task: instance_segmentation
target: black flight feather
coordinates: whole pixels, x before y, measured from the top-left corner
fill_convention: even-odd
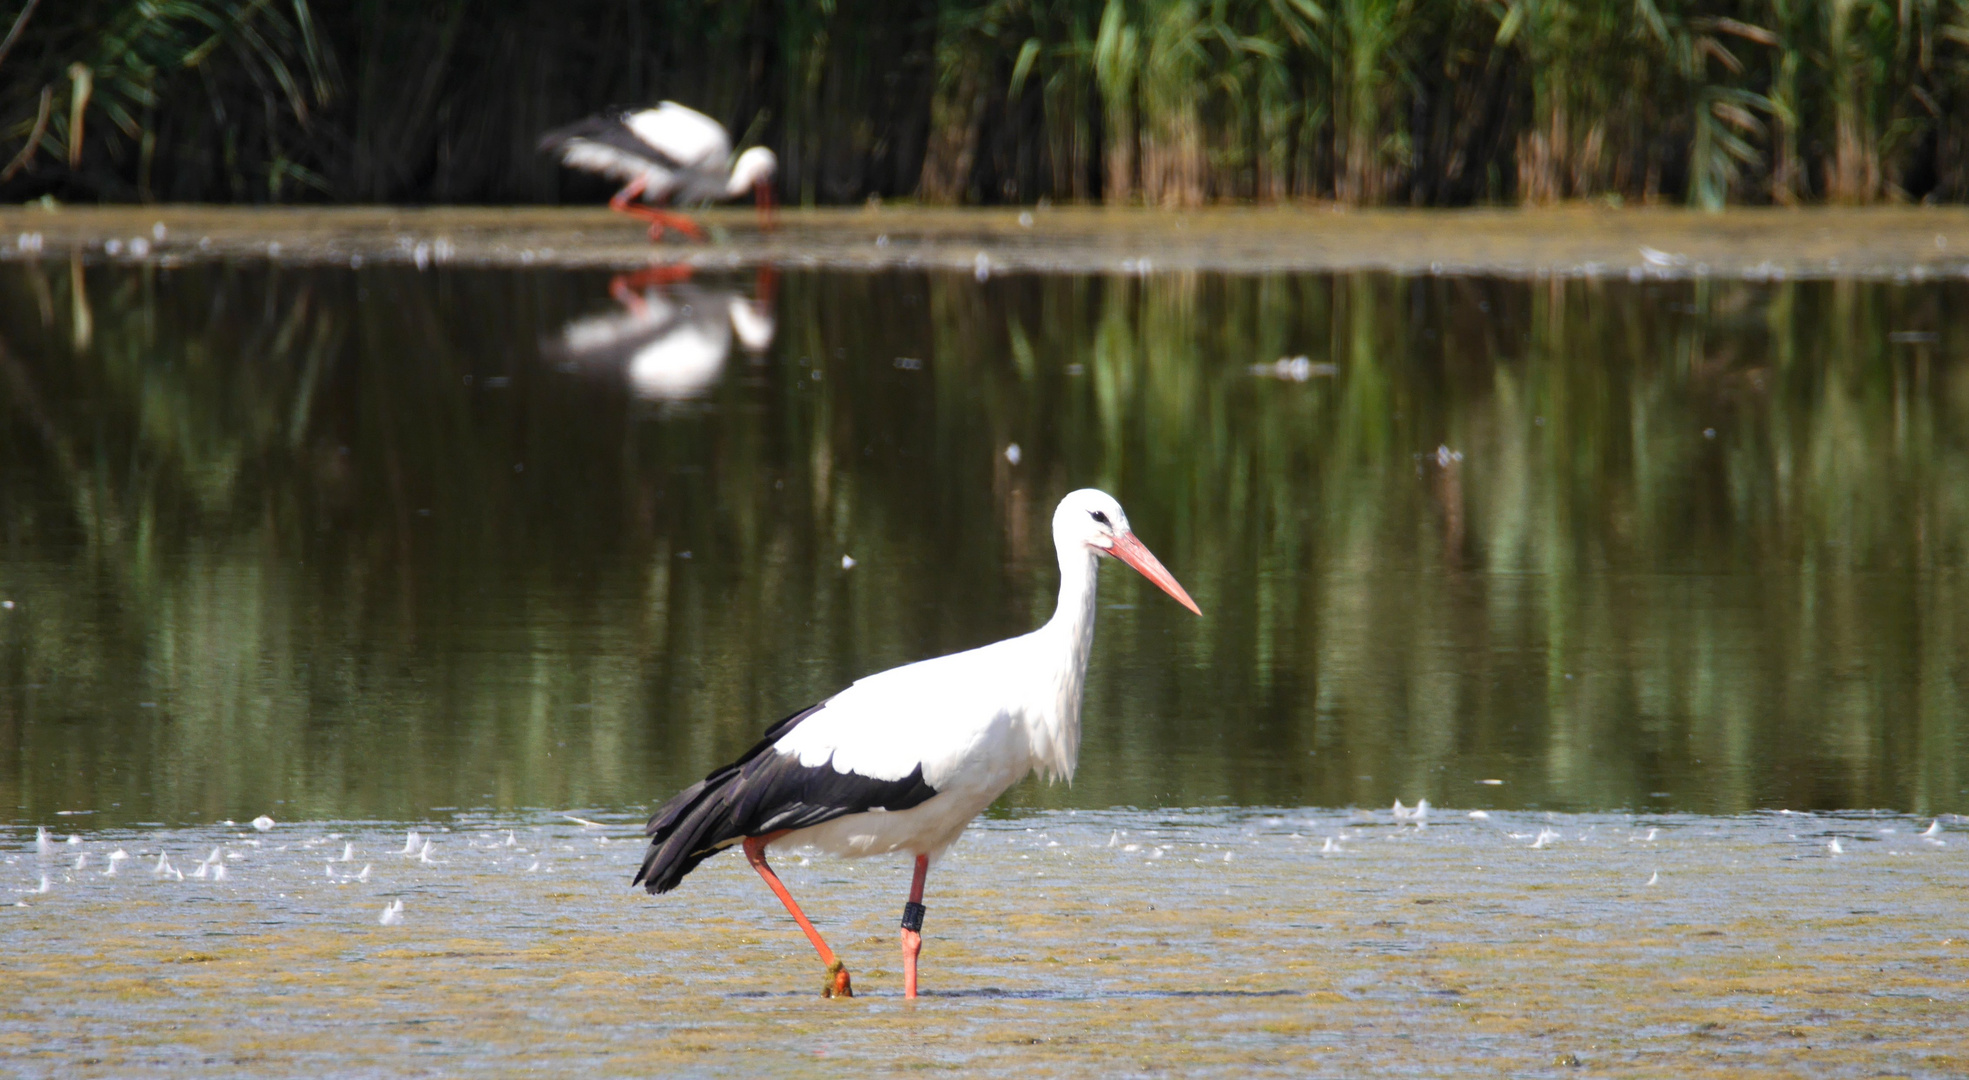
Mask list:
[[[875,810],[901,811],[920,805],[938,792],[924,781],[921,766],[898,780],[881,780],[839,770],[830,761],[817,766],[803,766],[795,756],[772,752],[776,742],[803,721],[826,707],[825,701],[774,723],[757,744],[737,759],[671,799],[654,813],[645,830],[651,839],[642,865],[631,884],[643,884],[651,894],[670,891],[704,859],[747,837],[814,826],[843,816]]]
[[[626,154],[643,159],[674,173],[682,170],[682,164],[663,150],[641,139],[629,126],[627,112],[611,112],[585,118],[572,124],[551,131],[542,136],[537,148],[543,152],[562,153],[569,143],[580,140],[601,144]]]

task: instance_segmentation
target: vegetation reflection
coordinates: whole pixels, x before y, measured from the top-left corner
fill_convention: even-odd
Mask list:
[[[718,381],[696,400],[640,400],[621,376],[555,362],[565,326],[613,310],[606,274],[410,270],[300,271],[252,264],[129,269],[77,264],[0,267],[0,626],[0,797],[24,821],[75,808],[123,820],[275,816],[419,817],[435,807],[629,805],[663,795],[747,746],[764,724],[866,672],[1026,630],[1049,613],[1057,576],[1043,531],[1054,499],[1083,483],[1111,489],[1207,613],[1201,623],[1119,574],[1108,578],[1078,787],[1014,789],[1023,805],[1375,804],[1426,797],[1439,804],[1735,810],[1766,806],[1964,810],[1968,774],[1969,385],[1960,284],[1535,281],[1375,276],[1066,278],[786,273],[770,350],[731,354]]]

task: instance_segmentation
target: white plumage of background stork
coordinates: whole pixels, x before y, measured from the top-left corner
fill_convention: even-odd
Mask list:
[[[752,147],[733,159],[730,139],[724,127],[710,117],[675,102],[666,101],[651,109],[612,112],[587,118],[542,136],[540,150],[557,154],[565,166],[619,180],[626,185],[610,200],[610,208],[650,221],[649,238],[659,240],[666,227],[697,240],[705,238],[702,229],[687,216],[653,206],[636,206],[635,200],[676,205],[697,205],[754,193],[763,227],[771,227],[776,156],[766,147]]]
[[[929,864],[953,844],[973,819],[1013,784],[1035,771],[1050,779],[1073,778],[1079,742],[1081,702],[1094,627],[1099,560],[1109,556],[1123,561],[1198,615],[1200,611],[1179,583],[1134,535],[1118,501],[1100,490],[1080,489],[1065,496],[1052,518],[1061,578],[1058,606],[1048,623],[1030,633],[983,647],[907,665],[863,678],[834,696],[773,724],[754,748],[664,804],[648,822],[649,847],[634,881],[656,894],[671,890],[704,859],[736,844],[804,931],[828,969],[826,996],[851,996],[850,974],[767,864],[767,849],[810,846],[834,855],[863,856],[903,852],[915,856],[914,875],[901,926],[905,997],[916,997],[925,880]]]

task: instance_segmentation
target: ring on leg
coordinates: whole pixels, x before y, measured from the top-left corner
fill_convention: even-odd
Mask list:
[[[926,908],[921,902],[911,901],[906,903],[901,921],[901,931],[900,935],[904,962],[904,998],[914,999],[918,994],[918,960],[922,945],[921,929]]]
[[[918,997],[918,961],[922,940],[920,932],[925,911],[922,901],[930,856],[925,852],[916,857],[910,893],[904,909],[900,934],[904,966],[904,991],[906,1000]]]

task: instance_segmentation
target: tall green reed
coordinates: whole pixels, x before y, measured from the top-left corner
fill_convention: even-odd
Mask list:
[[[15,42],[0,55],[0,197],[526,201],[599,198],[603,185],[561,172],[533,148],[539,131],[608,105],[682,99],[781,154],[783,194],[805,203],[913,196],[936,202],[1088,200],[1173,206],[1328,197],[1361,204],[1633,198],[1718,207],[1733,202],[1870,201],[1969,196],[1969,0],[922,0],[900,5],[861,0],[653,0],[491,0],[314,8],[305,0],[80,0],[60,5],[18,2],[0,13]]]

